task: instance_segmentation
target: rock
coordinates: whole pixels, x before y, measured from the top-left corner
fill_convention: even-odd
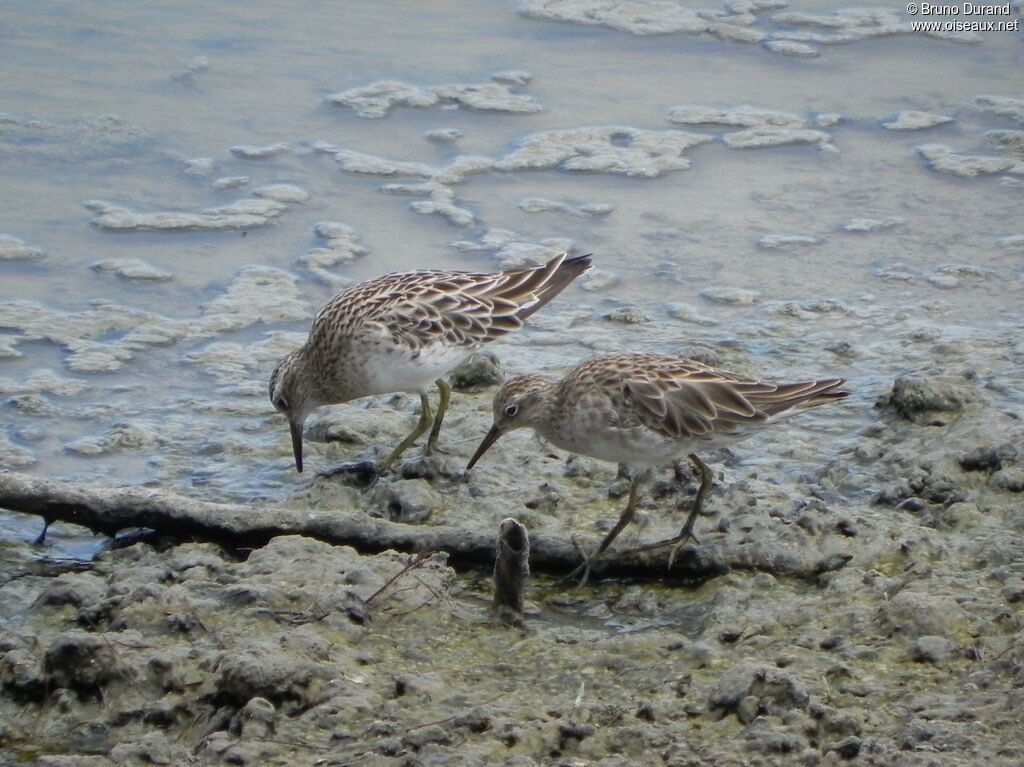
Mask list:
[[[570,720],[558,725],[559,745],[560,750],[577,747],[581,741],[591,736],[596,732],[596,727]]]
[[[579,282],[581,288],[589,292],[602,292],[610,289],[616,286],[620,283],[620,279],[617,275],[602,269],[594,268],[584,277]]]
[[[430,726],[414,728],[408,731],[402,739],[402,743],[406,746],[418,751],[426,745],[432,743],[446,745],[451,743],[451,738],[448,732],[439,725],[428,725]]]
[[[0,684],[5,692],[16,700],[24,702],[32,701],[37,702],[43,700],[47,693],[46,678],[38,658],[25,649],[12,649],[4,654],[0,660]]]
[[[454,390],[464,392],[476,392],[501,384],[505,376],[500,362],[497,356],[489,351],[474,353],[452,371],[449,377],[449,382]]]
[[[310,688],[314,681],[314,669],[308,661],[277,648],[271,640],[259,639],[246,644],[223,656],[218,667],[216,685],[220,693],[228,700],[242,706],[254,698],[261,697],[280,706],[286,706],[288,710],[306,707],[311,701]]]
[[[697,309],[691,305],[684,303],[674,302],[664,305],[668,315],[674,319],[699,325],[708,326],[719,325],[718,321],[701,315]]]
[[[172,752],[172,748],[165,734],[159,731],[147,733],[136,742],[120,743],[110,750],[110,757],[116,764],[131,767],[135,765],[178,765],[187,760],[185,749],[181,747],[174,749],[177,753]]]
[[[75,630],[56,635],[45,652],[44,665],[47,683],[51,687],[71,689],[83,696],[98,695],[102,689],[122,674],[122,669],[113,644],[106,635]],[[124,631],[118,634],[118,645],[124,642]]]
[[[771,713],[807,707],[809,695],[804,684],[788,673],[766,665],[745,661],[735,665],[724,673],[709,694],[709,707],[727,713],[734,712],[738,714],[742,704],[745,711],[749,711],[753,703],[743,701],[749,696],[756,697],[758,709]]]
[[[701,291],[700,296],[712,302],[733,305],[750,305],[755,303],[760,300],[761,294],[757,291],[739,288],[727,287],[710,287]]]
[[[263,740],[272,736],[276,729],[277,714],[274,705],[267,699],[260,697],[254,697],[246,703],[233,719],[230,730],[245,739]]]
[[[984,471],[995,472],[1001,470],[1004,462],[1012,462],[1018,457],[1018,449],[1010,443],[1005,443],[996,447],[987,446],[974,448],[961,455],[958,460],[961,467],[966,471]]]
[[[839,741],[828,747],[827,751],[834,752],[844,759],[852,759],[859,754],[862,744],[861,738],[854,736],[850,736]]]
[[[486,732],[492,726],[492,718],[481,710],[477,709],[458,716],[453,721],[454,726],[475,734]]]
[[[1019,604],[1024,603],[1024,580],[1018,578],[1013,582],[1005,586],[1001,591],[1001,595],[1006,602],[1012,604]]]
[[[416,479],[434,480],[438,477],[452,478],[461,475],[464,471],[464,463],[458,464],[450,458],[442,455],[433,454],[429,456],[414,456],[406,460],[403,460],[398,469],[399,474],[403,480]]]
[[[895,380],[892,390],[886,402],[893,407],[897,413],[907,420],[919,422],[927,419],[929,413],[953,413],[961,411],[965,404],[976,401],[978,397],[974,389],[958,381],[921,376],[901,376]]]
[[[395,697],[413,696],[428,700],[434,699],[445,691],[448,686],[443,677],[437,671],[420,674],[403,674],[395,678],[394,683]]]
[[[650,322],[652,319],[642,312],[638,307],[632,306],[621,307],[603,315],[603,319],[624,324],[640,324]]]
[[[1013,469],[1000,472],[995,481],[995,485],[999,488],[1006,491],[1016,493],[1024,492],[1024,469]]]
[[[910,653],[912,660],[917,662],[940,663],[949,659],[957,650],[957,646],[948,639],[942,636],[927,635],[919,637],[912,642]]]
[[[845,739],[851,737],[859,737],[862,733],[862,727],[856,716],[851,713],[829,707],[816,701],[809,706],[809,712],[816,723],[818,742],[828,743]]]
[[[741,699],[736,709],[736,715],[740,722],[744,724],[750,724],[758,716],[760,702],[757,696],[749,695]]]
[[[897,746],[906,751],[968,753],[978,748],[979,740],[985,739],[989,728],[981,721],[957,722],[946,720],[930,720],[915,715],[895,738]]]
[[[755,751],[767,754],[777,754],[796,755],[807,749],[809,744],[804,737],[777,726],[766,717],[759,717],[751,723],[743,733],[744,746],[746,750]],[[791,758],[782,763],[794,763]]]
[[[430,485],[426,479],[414,479],[405,481],[380,484],[374,489],[373,497],[380,515],[393,521],[409,524],[421,524],[427,521],[435,510],[442,502],[441,496]]]
[[[50,581],[45,590],[40,596],[40,604],[55,606],[70,605],[77,607],[96,604],[102,600],[105,595],[107,588],[105,581],[92,573],[62,573]]]
[[[913,638],[929,636],[942,636],[962,634],[968,630],[968,621],[966,612],[953,597],[923,593],[918,590],[904,589],[883,604],[881,616],[885,624],[891,631]]]

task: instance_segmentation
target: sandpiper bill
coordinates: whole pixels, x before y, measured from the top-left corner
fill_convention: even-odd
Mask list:
[[[678,546],[693,537],[693,525],[712,483],[712,473],[695,451],[721,447],[754,434],[759,429],[787,415],[845,398],[848,392],[837,389],[845,379],[833,378],[782,384],[769,383],[715,369],[694,360],[649,354],[604,355],[583,362],[559,381],[534,374],[509,379],[498,389],[493,402],[493,424],[466,467],[470,470],[497,439],[511,430],[529,427],[556,446],[572,452],[626,465],[631,470],[628,503],[617,522],[582,566],[585,579],[593,562],[607,549],[635,514],[638,488],[654,468],[688,456],[701,478],[700,488],[679,535],[654,545],[672,545],[670,564]]]
[[[568,258],[564,252],[541,266],[490,273],[450,271],[417,271],[389,274],[348,287],[325,303],[315,315],[307,342],[284,357],[272,373],[268,387],[273,407],[288,417],[296,469],[303,472],[303,425],[308,415],[319,406],[341,403],[371,395],[404,391],[419,393],[422,413],[414,430],[373,469],[389,468],[400,455],[431,427],[426,449],[428,454],[435,446],[452,389],[441,378],[480,347],[522,327],[524,320],[549,302],[592,265],[590,255]],[[440,392],[436,415],[432,415],[427,393],[434,383]]]

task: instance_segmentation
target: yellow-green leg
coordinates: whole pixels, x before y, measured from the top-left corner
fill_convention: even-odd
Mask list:
[[[669,558],[669,568],[671,568],[677,551],[686,541],[691,539],[698,542],[693,533],[693,526],[713,482],[713,474],[710,469],[695,453],[691,453],[688,457],[700,476],[701,482],[698,492],[688,516],[680,532],[672,542]]]
[[[436,414],[434,418],[433,423],[424,452],[428,457],[433,451],[437,450],[437,442],[443,419],[449,403],[452,389],[450,385],[440,378],[435,383],[440,393]]]
[[[591,560],[595,560],[608,548],[621,532],[632,520],[635,514],[638,488],[642,478],[646,476],[646,471],[642,475],[635,473],[630,477],[630,487],[627,504],[613,528],[607,533],[595,553],[591,556]]]
[[[581,586],[585,584],[595,562],[609,547],[622,531],[632,520],[635,515],[638,491],[639,487],[649,474],[649,470],[639,472],[633,472],[630,477],[630,488],[626,506],[616,523],[606,535],[595,552],[589,556],[584,555],[584,561],[568,575],[567,579],[574,578],[581,570],[583,574],[579,584]]]
[[[413,430],[380,464],[380,468],[389,469],[393,464],[402,454],[407,449],[429,429],[433,419],[429,401],[425,393],[420,393],[421,403],[421,411],[419,420],[416,426]]]
[[[688,457],[700,477],[701,483],[687,518],[679,534],[674,537],[638,547],[628,553],[635,554],[645,552],[667,546],[671,546],[669,558],[669,568],[671,568],[678,549],[688,540],[698,541],[693,533],[693,527],[713,482],[713,472],[696,454],[692,453]]]

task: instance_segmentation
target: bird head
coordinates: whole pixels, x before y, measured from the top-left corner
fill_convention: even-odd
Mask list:
[[[496,392],[493,403],[493,425],[481,442],[467,466],[467,471],[471,469],[479,459],[503,434],[516,429],[530,427],[541,430],[543,425],[548,419],[548,394],[556,383],[550,379],[535,374],[508,379]]]
[[[287,355],[278,364],[270,377],[269,392],[270,400],[275,409],[285,415],[288,419],[297,471],[301,473],[303,469],[302,452],[303,427],[307,416],[317,406],[310,394],[306,377],[303,373],[303,348],[300,347]]]

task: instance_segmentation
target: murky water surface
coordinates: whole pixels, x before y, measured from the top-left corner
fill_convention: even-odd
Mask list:
[[[214,499],[286,501],[297,486],[285,426],[266,400],[266,381],[276,359],[302,339],[315,309],[339,287],[380,273],[417,268],[493,269],[540,261],[561,249],[595,253],[596,272],[537,316],[525,332],[492,347],[509,370],[562,369],[591,353],[622,350],[713,354],[726,366],[770,377],[843,375],[852,381],[853,406],[807,415],[792,431],[822,454],[852,443],[896,374],[953,367],[1020,381],[1024,236],[1024,50],[1019,33],[913,34],[899,5],[777,1],[638,6],[584,1],[504,3],[465,0],[439,9],[418,2],[372,3],[3,3],[0,134],[0,465],[27,473],[102,484],[149,484]],[[34,536],[33,525],[11,515],[0,528],[7,539]],[[644,322],[625,324],[605,317],[623,306]],[[993,393],[1019,406],[1018,387]]]

